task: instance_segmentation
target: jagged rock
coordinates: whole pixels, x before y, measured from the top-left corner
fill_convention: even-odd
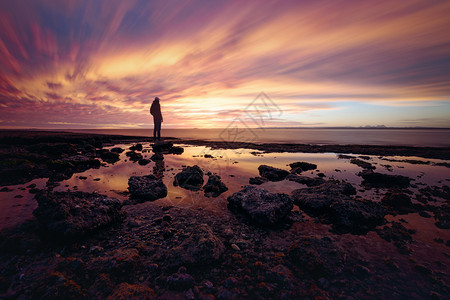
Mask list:
[[[300,173],[304,171],[313,170],[317,169],[317,165],[315,164],[310,163],[306,162],[295,162],[288,165],[291,167],[291,173],[299,174]]]
[[[366,170],[358,174],[364,179],[362,185],[369,186],[367,187],[389,188],[393,187],[406,188],[410,186],[411,178],[399,175],[391,175],[379,173],[374,172]]]
[[[305,176],[303,176],[295,174],[289,174],[286,178],[287,180],[292,181],[298,182],[298,183],[307,185],[309,187],[318,186],[326,182],[325,181],[324,179],[319,177],[313,178]]]
[[[280,169],[265,165],[260,165],[258,168],[260,176],[266,178],[271,181],[280,181],[286,178],[287,175],[289,175],[289,172],[285,170]]]
[[[156,299],[156,295],[152,289],[145,285],[131,284],[124,282],[119,284],[110,296],[108,296],[107,300],[115,300],[140,299],[145,300]]]
[[[350,161],[350,163],[354,164],[364,169],[371,170],[376,169],[376,167],[372,165],[372,164],[356,158],[352,158]]]
[[[143,158],[142,154],[140,153],[138,153],[134,151],[128,151],[127,153],[126,151],[126,156],[128,156],[132,162],[133,160],[134,162],[139,160]]]
[[[194,279],[190,274],[178,272],[173,274],[167,278],[167,282],[169,289],[176,290],[180,291],[189,289],[189,288],[193,287],[194,283]]]
[[[386,193],[381,202],[391,207],[398,208],[406,208],[411,206],[412,204],[410,196],[404,193],[393,192],[390,192]]]
[[[293,265],[297,267],[306,276],[311,276],[317,278],[333,276],[339,273],[343,270],[345,262],[345,255],[342,250],[327,237],[321,237],[306,236],[299,239],[299,241],[291,245],[289,249],[289,257]]]
[[[162,153],[158,152],[157,152],[153,154],[150,159],[155,162],[157,161],[161,161],[164,160],[164,155]]]
[[[411,235],[416,231],[412,230],[409,230],[403,226],[400,222],[393,221],[390,226],[384,226],[382,229],[378,229],[377,232],[380,237],[389,242],[393,242],[400,252],[400,253],[407,254],[411,252],[409,245],[413,240]]]
[[[228,189],[225,184],[221,181],[220,176],[216,175],[210,175],[208,180],[204,187],[203,186],[204,193],[206,197],[216,197],[228,190]]]
[[[331,204],[329,209],[328,216],[333,225],[333,229],[339,233],[343,233],[364,234],[371,230],[375,229],[375,227],[383,223],[386,212],[382,206],[378,203],[368,201],[346,200],[340,200]]]
[[[191,167],[189,166],[183,169],[182,171],[175,175],[174,181],[173,184],[189,190],[199,190],[203,184],[204,181],[203,176],[203,171],[196,165],[195,165]]]
[[[102,149],[102,150],[100,153],[100,158],[105,161],[109,163],[114,163],[120,160],[119,158],[119,154],[114,152],[110,152],[110,151],[106,149]]]
[[[119,147],[115,147],[110,150],[111,152],[120,154],[121,153],[125,150]]]
[[[184,152],[184,148],[176,146],[174,146],[169,149],[169,153],[174,154],[182,154]]]
[[[145,158],[141,159],[138,161],[139,166],[140,165],[146,165],[151,162],[150,161],[149,159],[143,159]]]
[[[150,174],[145,176],[133,176],[129,178],[128,183],[129,186],[128,189],[130,193],[133,200],[137,200],[139,202],[149,201],[153,201],[167,196],[167,188],[161,180]]]
[[[152,145],[153,151],[154,152],[161,152],[168,151],[173,147],[173,143],[169,141],[160,141],[156,142]]]
[[[38,220],[42,229],[51,236],[62,237],[69,237],[82,236],[90,232],[105,226],[115,224],[122,221],[125,215],[121,210],[123,204],[117,199],[93,193],[73,192],[48,192],[34,196],[38,203],[38,207],[32,213]]]
[[[138,144],[135,145],[136,152],[137,151],[142,151],[143,149],[143,145],[138,143]]]
[[[260,185],[264,183],[270,181],[266,178],[262,177],[253,177],[249,178],[249,184]]]
[[[242,212],[249,217],[250,220],[260,225],[273,225],[279,223],[285,219],[293,208],[293,203],[291,199],[288,195],[281,193],[270,193],[263,189],[257,188],[253,186],[247,186],[242,190],[228,197],[228,208],[233,211]]]
[[[168,263],[175,266],[203,264],[204,265],[215,263],[220,258],[224,251],[225,247],[221,240],[214,234],[209,226],[205,224],[201,224],[192,229],[192,233],[179,246],[172,248],[168,255]]]
[[[438,208],[437,208],[434,214],[436,221],[436,226],[443,229],[450,229],[450,206],[445,204]]]
[[[336,201],[341,200],[350,200],[349,195],[356,194],[355,188],[350,183],[343,183],[336,181],[324,181],[324,183],[317,186],[299,189],[293,191],[291,196],[295,204],[299,206],[303,210],[314,216],[320,215],[328,211],[331,204]]]

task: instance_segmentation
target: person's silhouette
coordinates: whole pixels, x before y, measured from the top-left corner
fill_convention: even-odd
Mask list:
[[[154,140],[160,140],[161,123],[163,122],[163,118],[161,113],[161,109],[159,101],[160,99],[156,96],[150,108],[150,113],[153,117],[154,121],[154,129],[153,133],[154,137]]]

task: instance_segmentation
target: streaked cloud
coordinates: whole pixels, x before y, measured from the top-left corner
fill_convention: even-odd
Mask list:
[[[415,121],[396,107],[438,106],[447,108],[450,98],[450,3],[446,1],[289,1],[270,2],[250,1],[126,1],[22,1],[2,1],[0,10],[0,127],[118,127],[149,126],[153,123],[148,114],[149,105],[156,95],[162,99],[165,126],[210,127],[224,127],[241,113],[262,90],[282,109],[283,116],[273,119],[269,126],[291,126],[315,124],[330,126],[380,124],[377,115],[363,119],[344,116],[342,112],[365,108],[365,104],[381,107],[391,119],[382,118],[386,125],[407,126]],[[417,124],[423,126],[450,126],[450,116],[432,115],[417,120]]]

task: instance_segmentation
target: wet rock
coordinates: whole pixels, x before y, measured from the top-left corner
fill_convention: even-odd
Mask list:
[[[167,188],[164,184],[161,179],[156,178],[155,176],[150,174],[145,176],[133,176],[129,178],[128,183],[129,186],[128,189],[130,193],[133,200],[138,202],[153,201],[167,196]]]
[[[376,169],[376,167],[372,165],[372,164],[356,158],[352,158],[350,161],[350,163],[354,164],[364,169],[371,170]]]
[[[193,287],[194,282],[194,278],[189,274],[176,272],[167,278],[167,282],[169,289],[181,291],[186,290],[192,287]]]
[[[262,177],[253,177],[249,178],[249,184],[260,185],[264,183],[270,181],[266,178]]]
[[[164,155],[162,153],[158,152],[157,152],[153,154],[150,159],[155,162],[157,161],[161,161],[164,160]]]
[[[291,270],[287,267],[283,265],[280,264],[276,266],[269,270],[268,274],[268,278],[272,281],[277,283],[284,287],[289,288],[295,287],[294,286],[295,278]]]
[[[331,239],[327,237],[322,238],[310,236],[299,238],[299,241],[291,245],[288,253],[291,263],[298,268],[298,270],[306,276],[311,276],[315,278],[328,277],[338,274],[343,270],[345,261],[345,255],[339,247],[333,243]]]
[[[292,209],[293,207],[293,203],[291,199],[288,195],[281,193],[270,193],[266,190],[257,188],[253,186],[247,186],[242,190],[228,197],[228,208],[233,211],[244,213],[250,220],[259,225],[273,225],[284,221]]]
[[[436,220],[436,226],[443,229],[450,229],[450,206],[448,205],[442,205],[442,206],[436,209],[434,213],[434,216]]]
[[[105,149],[102,149],[104,150],[100,152],[100,158],[105,161],[109,163],[114,163],[120,160],[119,158],[119,154],[114,152],[111,152]]]
[[[280,181],[286,178],[287,175],[289,175],[289,172],[285,170],[280,169],[265,165],[260,165],[258,168],[260,176],[266,178],[271,181]]]
[[[364,180],[361,184],[369,187],[388,188],[396,187],[401,188],[407,188],[410,184],[411,178],[400,175],[391,175],[379,173],[374,172],[365,170],[359,174]]]
[[[207,264],[212,264],[218,260],[222,255],[225,249],[225,247],[221,240],[214,234],[209,226],[204,223],[192,228],[192,232],[179,246],[172,248],[168,255],[169,264],[176,266],[186,265]]]
[[[149,159],[143,159],[145,158],[141,159],[138,161],[139,166],[140,165],[146,165],[151,162],[150,161]]]
[[[174,154],[182,154],[184,152],[184,148],[176,146],[174,146],[169,149],[169,153]]]
[[[86,297],[85,293],[79,285],[79,284],[72,280],[62,273],[58,272],[53,272],[41,279],[42,283],[35,292],[35,296],[40,299],[82,299]]]
[[[143,285],[135,284],[131,284],[124,282],[117,286],[117,287],[110,296],[107,297],[107,300],[113,300],[117,299],[119,300],[136,299],[141,299],[145,300],[156,299],[156,296],[153,290],[147,286]]]
[[[0,189],[0,192],[10,192],[14,190],[7,187],[4,187]]]
[[[368,201],[346,200],[339,200],[330,205],[328,216],[332,223],[335,232],[342,233],[364,234],[371,230],[375,229],[375,227],[383,223],[386,212],[382,206],[378,203]]]
[[[191,167],[189,166],[183,169],[182,171],[175,175],[174,182],[172,183],[176,186],[179,186],[186,189],[195,191],[200,189],[203,184],[204,180],[203,179],[203,171],[196,165],[195,165]]]
[[[73,192],[48,192],[34,196],[38,203],[38,207],[33,211],[33,215],[37,218],[42,229],[51,236],[68,238],[83,236],[90,232],[108,225],[112,225],[120,222],[124,219],[125,213],[121,211],[122,203],[117,199],[93,193]]]
[[[119,147],[115,147],[110,150],[111,152],[120,154],[121,153],[125,150]]]
[[[295,174],[289,174],[286,178],[287,180],[294,181],[298,183],[307,185],[309,187],[318,186],[326,182],[325,181],[324,179],[319,177],[315,178],[308,177]]]
[[[160,141],[156,142],[152,145],[153,151],[154,152],[161,152],[168,151],[173,147],[173,143],[169,141]]]
[[[404,193],[398,192],[390,192],[386,193],[381,202],[391,207],[397,208],[398,209],[410,207],[412,204],[410,196]]]
[[[303,210],[314,216],[317,216],[328,211],[331,204],[336,201],[341,200],[350,200],[349,195],[356,194],[356,190],[351,184],[334,181],[325,181],[321,185],[294,190],[291,195],[294,202],[297,205]]]
[[[127,153],[126,151],[126,156],[128,156],[131,161],[135,162],[143,158],[142,154],[140,153],[138,153],[134,151],[128,151]]]
[[[450,187],[446,185],[444,185],[440,187],[438,186],[428,186],[424,188],[419,189],[419,190],[421,193],[429,198],[431,198],[431,196],[441,198],[445,200],[450,200]]]
[[[395,246],[399,249],[400,253],[407,254],[411,252],[409,245],[413,241],[411,234],[416,231],[409,230],[403,226],[400,222],[394,222],[391,222],[391,226],[385,226],[381,229],[377,230],[378,235],[383,239],[389,242],[393,242]]]
[[[138,151],[142,151],[143,149],[143,145],[138,143],[138,144],[135,145],[135,150]]]
[[[208,181],[203,188],[205,196],[208,197],[217,197],[224,192],[228,190],[226,186],[221,180],[220,176],[216,175],[210,175]]]
[[[317,165],[315,164],[310,163],[306,162],[295,162],[288,165],[291,167],[291,173],[299,174],[300,173],[304,171],[313,170],[317,169]]]

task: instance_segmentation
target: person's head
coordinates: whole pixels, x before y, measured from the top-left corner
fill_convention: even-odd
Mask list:
[[[160,100],[159,97],[154,97],[156,98],[153,100],[158,101]]]

